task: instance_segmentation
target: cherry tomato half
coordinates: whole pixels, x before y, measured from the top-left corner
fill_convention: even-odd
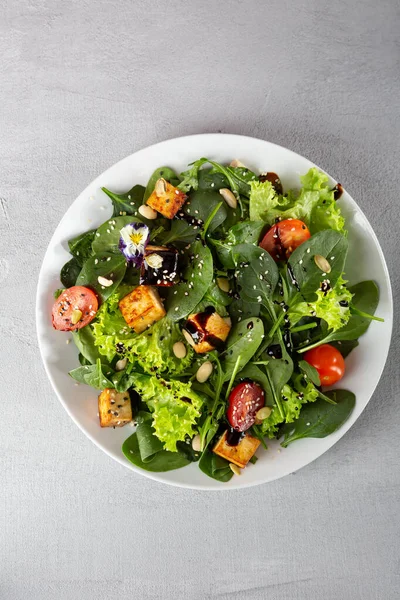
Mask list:
[[[94,318],[98,309],[98,300],[96,295],[91,289],[81,286],[74,286],[63,291],[54,303],[52,310],[52,320],[54,328],[61,331],[71,331],[79,329],[90,323]]]
[[[229,396],[228,403],[227,417],[231,427],[238,431],[242,432],[247,430],[254,424],[257,411],[265,405],[265,395],[263,389],[257,384],[253,382],[245,381],[234,387]]]
[[[321,385],[324,386],[332,385],[338,381],[344,376],[345,370],[345,362],[340,352],[334,347],[328,344],[324,344],[316,348],[310,350],[305,353],[304,359],[318,371],[320,379]]]
[[[279,222],[272,226],[261,241],[260,246],[265,250],[277,261],[288,259],[293,251],[311,236],[310,232],[305,223],[297,219],[288,219]]]

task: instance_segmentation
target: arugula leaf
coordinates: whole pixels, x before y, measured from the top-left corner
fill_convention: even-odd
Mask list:
[[[238,358],[240,356],[238,371],[239,373],[254,355],[261,343],[264,333],[264,327],[260,318],[250,318],[236,324],[232,329],[228,337],[226,349],[223,353],[221,365],[225,374],[224,381],[228,381]]]
[[[77,367],[68,373],[76,381],[90,386],[96,389],[101,390],[105,388],[113,388],[114,386],[110,379],[107,376],[112,373],[110,367],[106,364],[102,364],[100,359],[97,359],[96,364]]]
[[[133,217],[130,215],[113,218],[107,221],[97,229],[92,245],[92,249],[94,253],[109,252],[120,254],[119,248],[118,248],[120,237],[120,230],[126,225],[133,222],[144,222],[141,216],[137,217],[138,216]]]
[[[240,244],[232,248],[232,255],[237,269],[235,273],[236,277],[239,294],[243,299],[253,303],[262,303],[268,305],[278,282],[279,274],[277,266],[275,262],[268,252],[257,246],[249,244]]]
[[[301,370],[310,380],[314,385],[319,386],[321,385],[319,374],[316,368],[304,360],[302,360],[298,362],[298,366]]]
[[[153,191],[156,183],[158,179],[162,178],[171,183],[171,184],[175,186],[179,185],[180,179],[176,172],[168,167],[164,166],[155,170],[151,176],[144,192],[143,202],[147,200]]]
[[[303,405],[299,418],[292,423],[286,423],[280,430],[280,435],[284,435],[284,439],[281,445],[286,448],[289,444],[296,440],[309,437],[316,438],[323,438],[329,435],[338,429],[350,416],[355,406],[355,396],[352,392],[345,390],[331,390],[325,394],[337,403],[335,404],[330,404],[320,399],[311,404]]]
[[[132,189],[125,193],[119,194],[111,191],[104,187],[101,188],[106,195],[111,199],[113,206],[113,217],[129,215],[136,215],[139,207],[144,203],[144,194],[145,188],[140,185],[135,185]]]
[[[337,281],[342,275],[344,268],[348,247],[347,239],[341,233],[331,230],[327,230],[317,233],[299,246],[291,255],[288,262],[288,283],[295,291],[299,288],[305,301],[314,301],[315,295],[323,280],[329,280],[329,286],[334,287]],[[330,273],[323,273],[314,261],[316,254],[326,258],[330,265],[331,269]]]
[[[210,285],[213,279],[213,262],[211,253],[208,247],[203,245],[201,241],[196,241],[191,245],[190,252],[193,257],[183,274],[183,280],[173,288],[170,289],[167,301],[168,311],[168,316],[175,321],[185,317],[190,314],[203,297]]]
[[[199,468],[208,476],[221,482],[228,482],[232,478],[233,474],[228,461],[212,452],[211,450],[206,450],[202,455],[199,462]]]
[[[60,274],[60,280],[63,286],[67,288],[74,286],[81,270],[81,266],[77,259],[74,257],[68,261],[62,268]]]
[[[125,259],[121,253],[117,254],[106,252],[99,254],[95,254],[86,261],[77,279],[76,284],[93,288],[99,295],[104,300],[114,293],[120,284],[125,274],[126,268],[126,264]],[[103,277],[108,280],[112,280],[113,284],[108,287],[102,286],[98,280],[99,276]]]
[[[70,252],[76,259],[78,263],[82,266],[86,259],[90,257],[92,253],[92,243],[95,235],[96,230],[90,230],[90,231],[83,233],[68,241],[68,244]]]

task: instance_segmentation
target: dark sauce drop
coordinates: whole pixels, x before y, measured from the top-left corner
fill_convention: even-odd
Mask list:
[[[335,201],[339,200],[342,195],[344,191],[344,190],[341,184],[339,182],[333,189],[334,193],[334,197]]]
[[[220,348],[224,346],[224,341],[210,333],[207,332],[207,325],[211,315],[215,312],[215,308],[213,306],[209,306],[202,312],[196,315],[195,321],[189,320],[186,323],[183,328],[189,333],[196,344],[203,342],[207,342],[215,348]]]
[[[278,194],[283,194],[283,189],[281,181],[279,177],[276,173],[272,172],[266,172],[268,173],[264,173],[259,176],[259,181],[261,182],[270,181],[272,185],[275,189]]]
[[[294,286],[295,286],[298,291],[300,291],[300,287],[297,280],[295,276],[292,268],[290,264],[288,262],[287,267],[288,273]]]
[[[245,433],[243,432],[238,431],[232,428],[229,428],[227,432],[226,443],[231,446],[237,446],[243,437],[244,437]]]
[[[249,330],[253,329],[254,326],[252,321],[250,321],[247,325],[247,329]]]
[[[280,345],[278,344],[275,344],[271,345],[267,348],[267,355],[275,359],[281,359],[282,357],[282,350]]]
[[[343,300],[339,302],[339,305],[342,307],[348,307],[349,305],[349,303],[347,301]]]

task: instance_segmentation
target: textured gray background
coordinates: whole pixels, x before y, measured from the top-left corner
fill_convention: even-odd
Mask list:
[[[51,234],[70,203],[95,176],[122,157],[159,140],[190,133],[223,131],[251,135],[282,144],[310,158],[343,182],[367,214],[381,242],[389,264],[395,295],[399,290],[398,262],[400,131],[399,3],[395,0],[299,1],[123,1],[2,0],[0,7],[0,331],[2,410],[0,421],[0,598],[6,600],[201,599],[210,598],[287,600],[392,600],[400,597],[399,555],[400,423],[397,325],[387,367],[374,397],[358,422],[338,445],[310,466],[285,479],[245,491],[211,494],[171,488],[135,475],[102,454],[68,418],[48,383],[38,354],[34,321],[34,298],[39,267]]]

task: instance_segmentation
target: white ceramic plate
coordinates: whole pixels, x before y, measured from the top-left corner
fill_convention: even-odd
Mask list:
[[[216,490],[246,487],[274,480],[299,469],[317,458],[337,442],[355,422],[370,399],[381,376],[389,349],[392,325],[392,297],[388,271],[380,245],[367,219],[354,200],[345,191],[339,202],[346,220],[350,243],[347,276],[352,284],[367,279],[374,279],[380,287],[380,300],[377,314],[385,319],[384,323],[372,322],[368,331],[346,361],[346,375],[339,385],[356,393],[356,406],[349,420],[335,433],[324,439],[303,439],[282,450],[278,443],[271,443],[269,451],[259,451],[257,464],[246,469],[240,477],[233,477],[229,483],[221,483],[210,478],[201,472],[196,464],[178,470],[165,473],[149,473],[134,466],[122,455],[121,444],[133,432],[129,426],[119,429],[100,429],[97,415],[97,393],[91,387],[76,385],[67,373],[78,365],[78,353],[73,343],[66,345],[66,338],[71,336],[53,330],[50,317],[54,290],[60,287],[59,274],[61,267],[69,258],[67,240],[104,222],[111,214],[111,203],[100,188],[104,186],[114,191],[124,192],[136,184],[146,184],[154,169],[165,164],[180,172],[191,162],[204,156],[225,164],[235,157],[257,172],[268,170],[278,173],[285,189],[300,186],[299,177],[315,164],[287,149],[262,140],[234,135],[218,134],[201,134],[162,142],[135,153],[111,167],[88,186],[73,203],[59,224],[49,244],[40,273],[37,292],[37,330],[40,349],[47,374],[58,397],[72,419],[97,446],[120,463],[141,474],[162,482],[183,487]]]

